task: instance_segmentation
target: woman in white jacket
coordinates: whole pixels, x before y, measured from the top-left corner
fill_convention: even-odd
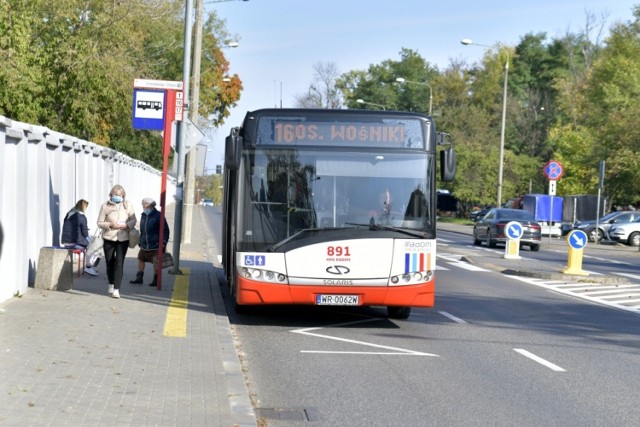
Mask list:
[[[119,292],[122,279],[124,262],[129,245],[129,231],[135,227],[137,221],[134,209],[125,199],[126,195],[124,188],[120,185],[115,185],[110,191],[108,200],[102,204],[98,217],[97,225],[103,230],[104,250],[107,273],[109,283],[108,292],[115,298],[121,297]]]

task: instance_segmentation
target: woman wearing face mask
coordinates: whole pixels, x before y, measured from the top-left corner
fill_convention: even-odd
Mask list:
[[[120,298],[119,290],[122,281],[124,261],[127,253],[129,236],[128,232],[135,227],[137,221],[133,207],[125,200],[126,194],[124,188],[120,185],[115,185],[111,190],[109,196],[109,200],[102,204],[98,217],[97,226],[103,229],[104,251],[109,285],[108,292],[114,298]]]
[[[151,198],[147,197],[142,200],[143,213],[141,217],[140,226],[140,237],[138,257],[138,268],[136,278],[128,283],[139,285],[143,283],[145,263],[153,263],[153,258],[157,255],[160,241],[160,235],[161,213],[155,208],[156,202]],[[164,224],[162,247],[163,253],[166,248],[167,243],[169,239],[169,228],[165,219]],[[147,285],[151,286],[157,286],[157,276],[155,270],[153,280]]]

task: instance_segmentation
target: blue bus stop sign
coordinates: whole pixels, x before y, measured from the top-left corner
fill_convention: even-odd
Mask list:
[[[588,239],[587,235],[584,231],[580,230],[572,230],[567,236],[567,242],[570,247],[574,249],[582,249],[586,246]]]
[[[133,128],[141,130],[164,130],[165,95],[165,90],[154,90],[134,88],[134,96],[132,116],[133,118]]]

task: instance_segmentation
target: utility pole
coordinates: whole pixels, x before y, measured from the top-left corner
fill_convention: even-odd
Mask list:
[[[178,164],[176,190],[176,201],[173,236],[174,234],[173,248],[174,266],[170,272],[173,274],[181,274],[180,265],[180,249],[182,233],[183,207],[184,190],[185,150],[186,124],[182,121],[177,121],[176,152],[178,160]],[[192,31],[191,18],[193,10],[192,4],[192,0],[185,0],[185,20],[183,58],[183,93],[185,113],[189,113],[189,90],[191,63],[191,51]]]
[[[192,107],[190,110],[190,120],[198,126],[200,82],[201,56],[202,50],[203,8],[204,10],[203,0],[195,0],[195,9],[196,9],[194,26],[195,30],[194,41],[193,64],[193,76]],[[186,156],[185,198],[183,209],[183,214],[185,219],[182,239],[185,244],[191,243],[191,235],[195,195],[195,170],[197,150],[191,150]]]

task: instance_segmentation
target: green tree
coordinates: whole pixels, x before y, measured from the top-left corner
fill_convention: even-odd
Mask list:
[[[603,50],[594,62],[585,89],[585,101],[588,106],[585,110],[585,122],[594,134],[595,140],[589,165],[596,170],[599,160],[605,160],[607,165],[606,186],[613,199],[628,202],[634,202],[640,198],[640,130],[637,119],[640,115],[640,34],[640,5],[634,9],[635,21],[627,24],[618,24],[614,26]]]
[[[0,61],[11,66],[0,69],[0,113],[15,120],[38,124],[112,148],[156,166],[161,167],[161,138],[158,132],[134,131],[131,124],[133,84],[135,78],[181,80],[183,43],[184,13],[182,2],[163,0],[151,3],[145,0],[131,0],[126,2],[70,0],[6,0],[0,3],[0,10],[5,18],[0,25]],[[233,76],[228,86],[206,84],[202,103],[204,112],[218,125],[229,113],[228,109],[237,102],[242,86],[237,76]],[[216,42],[227,38],[223,23],[211,14],[205,28],[205,45],[209,54],[202,65],[215,67],[219,74],[228,71],[228,65]]]

